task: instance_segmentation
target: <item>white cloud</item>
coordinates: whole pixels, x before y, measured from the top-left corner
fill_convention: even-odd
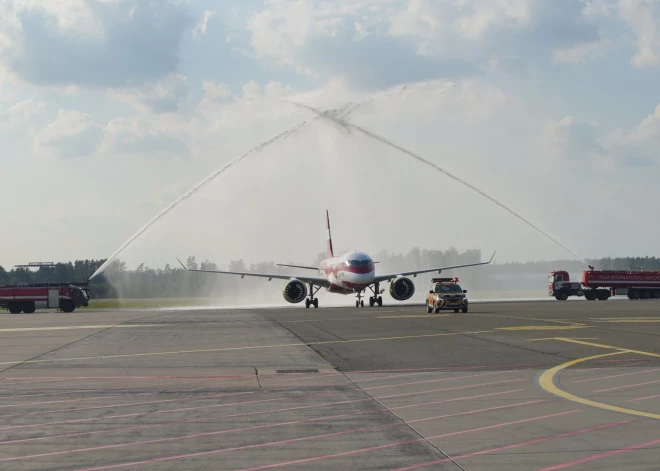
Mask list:
[[[554,159],[560,159],[571,162],[582,161],[587,161],[600,155],[602,155],[603,149],[599,144],[600,130],[596,123],[590,123],[582,121],[572,116],[567,116],[560,120],[545,125],[543,146],[546,150],[545,154],[553,158],[552,165],[562,165]]]
[[[76,110],[67,110],[61,109],[57,118],[38,133],[34,140],[35,153],[40,155],[44,153],[66,158],[90,156],[95,153],[101,142],[104,133],[100,125],[94,122],[90,115]]]
[[[40,101],[36,101],[32,99],[28,99],[12,105],[4,110],[0,110],[0,132],[4,132],[24,129],[30,125],[31,118],[45,109],[45,103]]]
[[[218,12],[214,11],[206,10],[203,14],[202,18],[195,28],[193,29],[192,34],[195,39],[199,39],[204,36],[207,32],[209,20]]]
[[[187,7],[175,0],[154,2],[99,0],[90,1],[74,0],[47,2],[28,0],[5,0],[0,23],[2,34],[0,38],[0,61],[21,79],[32,84],[65,86],[72,84],[87,87],[105,87],[134,86],[155,81],[175,72],[178,64],[178,46],[184,31],[192,25]]]
[[[655,109],[653,113],[644,118],[641,122],[629,130],[619,129],[603,137],[603,145],[608,151],[610,160],[613,165],[626,166],[642,166],[657,165],[660,161],[660,156],[658,152],[660,148],[660,104]]]
[[[188,137],[189,125],[173,116],[154,116],[126,117],[119,117],[110,121],[104,130],[104,138],[102,148],[102,152],[107,155],[125,154],[156,158],[169,157],[185,157],[190,145]]]
[[[552,56],[553,51],[558,62],[576,63],[596,56],[605,43],[601,43],[597,28],[585,17],[583,4],[578,2],[557,2],[553,0],[461,0],[441,2],[426,0],[412,0],[405,2],[361,1],[349,8],[347,2],[297,1],[278,0],[266,2],[264,7],[247,22],[251,35],[251,43],[255,56],[269,64],[285,66],[315,78],[346,74],[355,81],[374,86],[404,82],[436,75],[434,71],[445,76],[456,76],[474,73],[478,68],[495,60],[508,63],[518,60],[527,61],[537,60],[539,56]],[[400,63],[400,69],[393,70],[392,63]],[[418,55],[410,54],[411,47]]]
[[[180,105],[188,96],[188,86],[186,77],[179,74],[170,74],[170,75],[151,84],[138,87],[127,87],[114,89],[110,89],[108,93],[111,98],[116,99],[133,106],[144,112],[173,112],[177,111]]]
[[[593,41],[575,45],[567,48],[554,50],[553,59],[556,63],[565,64],[584,64],[594,60],[601,56],[606,51],[604,50],[612,44],[608,39],[600,39],[602,40]]]
[[[355,34],[353,38],[356,41],[360,41],[362,40],[369,35],[367,28],[358,21],[354,21]]]
[[[622,19],[627,23],[637,36],[637,52],[632,58],[631,62],[636,67],[660,67],[660,4],[655,0],[620,0],[618,6],[619,13]]]

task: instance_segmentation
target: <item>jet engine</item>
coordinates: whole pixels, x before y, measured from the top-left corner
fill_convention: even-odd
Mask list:
[[[283,290],[283,296],[286,301],[290,303],[297,303],[301,302],[306,299],[307,295],[307,288],[305,284],[299,280],[293,279],[286,283]]]
[[[391,283],[389,291],[391,296],[396,300],[400,301],[404,301],[410,299],[413,295],[415,291],[415,287],[413,281],[406,277],[399,277]]]

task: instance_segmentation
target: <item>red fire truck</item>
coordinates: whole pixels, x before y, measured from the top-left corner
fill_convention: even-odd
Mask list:
[[[38,308],[58,308],[65,312],[73,312],[78,306],[89,306],[89,293],[88,282],[82,283],[41,283],[8,285],[0,286],[0,308],[7,308],[11,314],[26,313],[33,313]]]
[[[549,295],[554,297],[558,300],[566,300],[570,296],[583,296],[588,300],[607,300],[610,296],[627,295],[629,299],[639,299],[660,298],[660,271],[599,271],[590,266],[590,270],[582,272],[581,282],[571,282],[567,271],[554,271],[549,274]]]

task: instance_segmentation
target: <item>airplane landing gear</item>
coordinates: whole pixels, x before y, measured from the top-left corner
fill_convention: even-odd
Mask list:
[[[369,304],[372,308],[376,303],[380,307],[381,307],[383,303],[382,296],[379,295],[385,291],[380,289],[379,284],[377,281],[374,285],[374,289],[370,286],[369,288],[372,292],[374,295],[369,298]]]
[[[306,308],[309,308],[313,304],[314,308],[318,308],[319,303],[317,298],[314,297],[316,294],[321,288],[322,287],[315,288],[313,284],[309,284],[309,296],[305,301]]]
[[[356,301],[356,308],[363,307],[364,307],[364,300],[362,300],[362,292],[357,292],[357,297],[358,299]]]

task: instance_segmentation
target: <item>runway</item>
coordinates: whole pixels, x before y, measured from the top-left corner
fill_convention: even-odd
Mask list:
[[[389,303],[380,308],[320,308],[97,311],[82,309],[70,314],[42,311],[29,315],[0,315],[0,469],[17,470],[216,470],[307,469],[428,470],[657,470],[660,453],[660,301],[606,301],[486,303],[472,304],[469,313],[427,314],[423,306],[399,306]]]

